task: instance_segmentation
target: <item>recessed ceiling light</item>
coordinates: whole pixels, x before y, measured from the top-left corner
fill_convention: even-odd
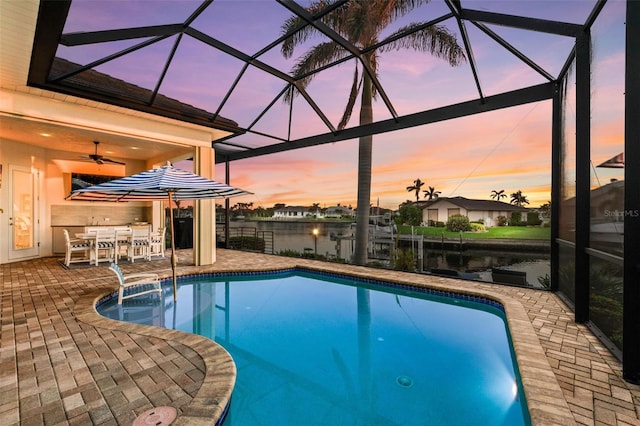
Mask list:
[[[52,135],[48,133],[40,133],[41,136],[46,137],[51,137]]]
[[[135,146],[131,146],[130,149],[135,150],[141,149],[140,148]]]

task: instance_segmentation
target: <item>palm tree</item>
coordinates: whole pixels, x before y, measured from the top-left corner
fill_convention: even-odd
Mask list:
[[[454,35],[443,26],[433,25],[420,28],[423,23],[413,23],[400,29],[383,40],[379,40],[381,32],[396,19],[427,3],[429,0],[351,0],[319,18],[363,53],[354,60],[355,71],[346,107],[337,129],[344,129],[350,118],[359,92],[361,97],[359,124],[363,125],[373,123],[372,101],[378,93],[372,82],[372,76],[377,77],[381,53],[393,50],[410,49],[426,52],[447,61],[454,67],[466,59],[463,50],[458,44]],[[355,264],[366,265],[367,257],[369,212],[371,190],[372,135],[359,138],[359,151],[356,240],[353,260]],[[306,88],[315,75],[314,71],[337,60],[348,57],[352,54],[340,44],[330,40],[314,45],[301,57],[292,70],[292,74],[300,88]],[[300,28],[283,42],[281,50],[284,57],[291,58],[296,46],[303,44],[314,34],[319,34],[319,30],[297,15],[286,20],[281,29],[284,35]],[[305,9],[313,16],[317,16],[335,4],[337,0],[315,0]],[[286,91],[285,101],[291,102],[298,91]],[[395,40],[395,34],[406,32],[407,36]],[[379,43],[383,44],[377,49],[365,50]]]
[[[413,181],[414,184],[411,186],[407,186],[406,189],[409,192],[414,192],[415,190],[416,199],[416,203],[419,199],[419,196],[421,188],[421,187],[425,185],[424,181],[423,183],[419,178]]]
[[[551,201],[549,201],[539,206],[538,210],[542,213],[543,217],[550,217],[551,213]]]
[[[502,190],[492,190],[491,197],[493,199],[497,201],[500,201],[501,198],[505,198],[508,196],[505,194],[505,190],[504,189]]]
[[[426,199],[431,200],[434,198],[438,198],[441,193],[441,191],[437,191],[436,192],[435,187],[429,186],[428,188],[430,189],[423,191],[425,195],[424,198],[428,198]]]
[[[529,204],[529,202],[527,199],[527,197],[523,195],[521,190],[519,190],[514,193],[511,194],[511,199],[510,203],[518,206],[522,206],[525,204]]]

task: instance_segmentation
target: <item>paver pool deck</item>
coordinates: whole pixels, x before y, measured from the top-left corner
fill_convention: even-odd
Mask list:
[[[209,424],[222,413],[233,387],[235,366],[225,351],[210,340],[181,332],[118,322],[100,317],[93,307],[97,298],[116,290],[116,277],[104,266],[63,269],[56,258],[46,258],[0,265],[0,325],[0,424],[53,425],[129,425],[142,413],[157,406],[174,406],[179,414],[175,424]],[[584,325],[574,323],[572,310],[557,295],[545,291],[331,263],[219,249],[215,265],[192,267],[191,250],[180,250],[178,265],[178,275],[213,272],[274,270],[299,266],[457,292],[477,294],[498,300],[505,306],[533,424],[640,425],[640,387],[623,381],[620,363]],[[125,273],[152,271],[166,277],[172,275],[168,259],[121,265]]]

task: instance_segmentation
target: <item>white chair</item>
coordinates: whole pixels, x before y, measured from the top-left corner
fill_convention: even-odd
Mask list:
[[[117,262],[116,249],[116,243],[115,232],[112,230],[97,230],[93,246],[93,260],[98,267],[100,261]]]
[[[137,229],[133,228],[131,232],[131,236],[129,244],[128,253],[128,257],[131,262],[134,263],[135,259],[145,259],[150,260],[150,234],[148,228],[142,229]]]
[[[129,298],[156,292],[160,295],[162,294],[162,288],[157,273],[138,273],[130,274],[125,276],[119,266],[112,262],[109,269],[115,273],[119,281],[118,300],[118,304],[122,304],[122,301]],[[125,297],[124,292],[128,288],[132,288]]]
[[[89,241],[78,239],[71,239],[68,230],[64,229],[64,234],[66,246],[65,259],[65,265],[68,266],[72,263],[83,262],[90,262],[90,255],[91,245]],[[82,256],[73,256],[73,253],[82,253]]]
[[[158,255],[164,258],[165,256],[165,238],[166,228],[162,227],[155,232],[150,234],[150,255]]]
[[[115,264],[120,259],[122,255],[128,256],[129,251],[131,244],[131,240],[132,232],[131,228],[121,228],[115,230]]]

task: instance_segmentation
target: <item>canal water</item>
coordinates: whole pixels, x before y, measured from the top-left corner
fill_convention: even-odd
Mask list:
[[[524,272],[527,274],[527,282],[534,286],[540,286],[538,278],[550,274],[549,252],[519,252],[508,250],[480,250],[470,249],[461,251],[453,250],[430,249],[424,247],[423,271],[427,272],[433,269],[448,269],[476,274],[480,280],[491,281],[491,268],[501,268]],[[353,241],[348,239],[337,240],[331,236],[351,237],[353,232],[350,223],[344,222],[298,222],[276,221],[235,221],[231,223],[231,228],[243,228],[260,231],[273,232],[274,240],[274,253],[290,250],[301,253],[315,253],[317,244],[317,253],[328,257],[337,256],[338,252],[343,259],[350,259],[353,253]],[[318,229],[317,242],[313,232],[314,228]]]

